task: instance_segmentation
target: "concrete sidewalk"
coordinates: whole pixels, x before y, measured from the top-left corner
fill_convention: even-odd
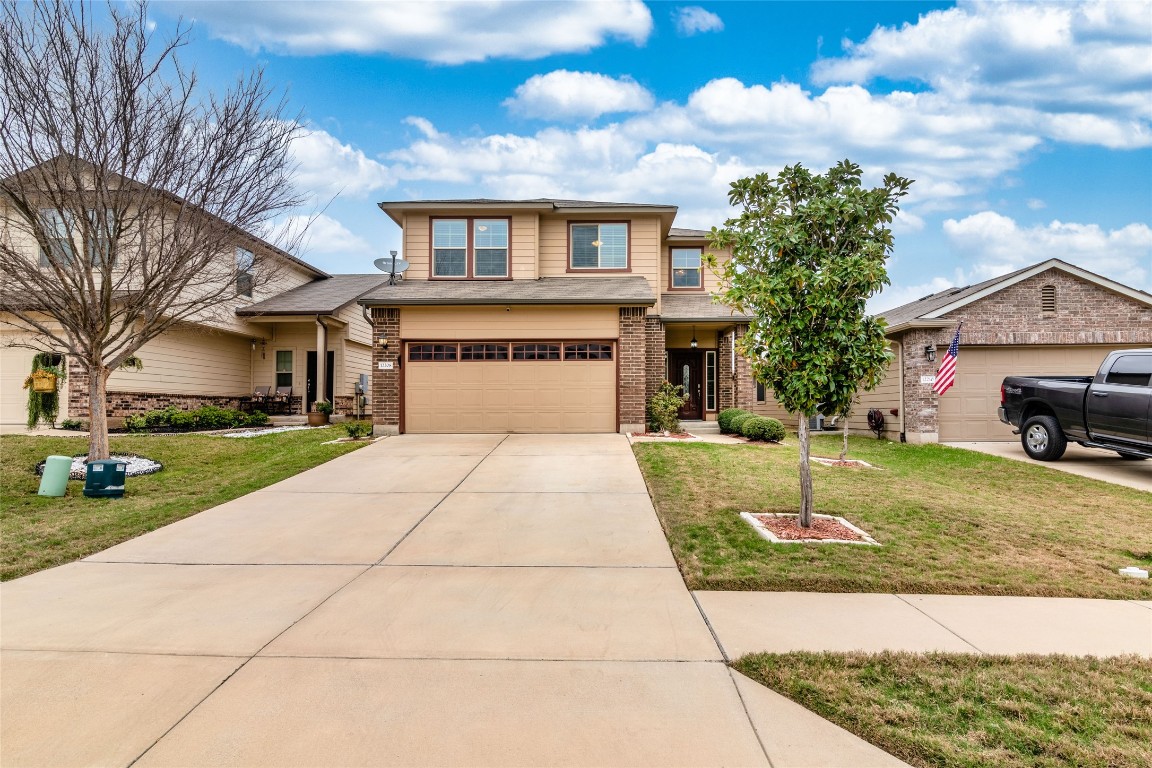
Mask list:
[[[274,766],[374,765],[867,766],[902,765],[892,757],[727,668],[720,650],[676,568],[634,459],[623,435],[394,437],[87,559],[0,585],[1,765]]]
[[[983,453],[1032,464],[1036,466],[1142,490],[1152,492],[1152,460],[1125,460],[1114,452],[1102,449],[1088,448],[1075,444],[1069,444],[1065,454],[1060,460],[1049,462],[1036,461],[1027,456],[1019,440],[1008,442],[951,442],[944,445]]]
[[[734,659],[751,652],[830,651],[834,652],[895,650],[917,652],[934,651],[991,654],[1054,654],[1108,656],[1134,654],[1152,658],[1152,601],[1137,601],[1020,597],[816,593],[714,592],[702,591],[694,593],[727,657]]]

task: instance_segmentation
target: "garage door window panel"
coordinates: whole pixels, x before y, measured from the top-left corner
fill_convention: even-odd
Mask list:
[[[414,344],[409,346],[409,361],[418,362],[453,362],[457,360],[457,344]]]
[[[614,271],[625,272],[630,271],[629,226],[628,222],[608,222],[604,223],[575,223],[570,225],[570,234],[569,247],[570,252],[569,271]]]
[[[509,359],[509,349],[507,344],[463,344],[460,348],[460,361],[500,361]]]
[[[610,344],[588,343],[578,343],[574,344],[565,344],[564,357],[565,361],[586,360],[612,360],[612,347]]]
[[[512,360],[517,361],[559,361],[561,357],[561,349],[559,344],[517,344],[512,347]]]

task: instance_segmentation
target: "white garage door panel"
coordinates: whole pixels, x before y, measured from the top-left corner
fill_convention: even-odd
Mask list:
[[[939,401],[939,440],[944,441],[1011,441],[1020,439],[1012,433],[1012,428],[1000,422],[996,413],[1000,403],[1000,385],[1005,377],[1015,375],[1093,375],[1109,352],[1123,348],[1116,346],[1051,346],[979,348],[961,346],[958,360],[956,383]]]
[[[409,361],[405,363],[404,386],[405,431],[412,433],[495,432],[544,433],[611,432],[616,430],[616,361],[510,361]]]

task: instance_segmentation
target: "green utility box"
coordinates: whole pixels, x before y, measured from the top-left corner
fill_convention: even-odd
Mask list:
[[[110,497],[117,498],[123,496],[126,473],[126,462],[110,459],[93,461],[88,463],[84,491],[85,497]]]
[[[53,455],[46,458],[38,493],[40,495],[55,497],[61,497],[65,496],[72,465],[72,457]]]

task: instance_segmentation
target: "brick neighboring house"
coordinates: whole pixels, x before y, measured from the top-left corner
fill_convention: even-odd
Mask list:
[[[877,407],[885,414],[887,437],[915,443],[958,441],[1009,441],[1019,439],[997,417],[1002,379],[1009,375],[1093,375],[1107,354],[1117,349],[1152,346],[1152,296],[1058,259],[1052,259],[968,287],[948,289],[883,313],[895,357],[886,380],[876,391],[863,395],[852,426],[863,429],[866,410]],[[941,397],[931,391],[935,374],[959,322],[963,321],[955,385]],[[928,350],[932,351],[936,361],[929,361]]]
[[[717,280],[703,264],[707,232],[672,227],[676,206],[545,199],[517,200],[471,200],[383,202],[380,207],[403,231],[404,257],[411,265],[399,285],[380,285],[359,300],[372,314],[374,334],[372,408],[377,433],[420,432],[604,432],[644,430],[646,401],[665,378],[685,387],[691,398],[681,411],[682,419],[708,419],[734,404],[751,408],[755,391],[746,360],[733,353],[732,341],[746,330],[746,319],[711,301]]]

